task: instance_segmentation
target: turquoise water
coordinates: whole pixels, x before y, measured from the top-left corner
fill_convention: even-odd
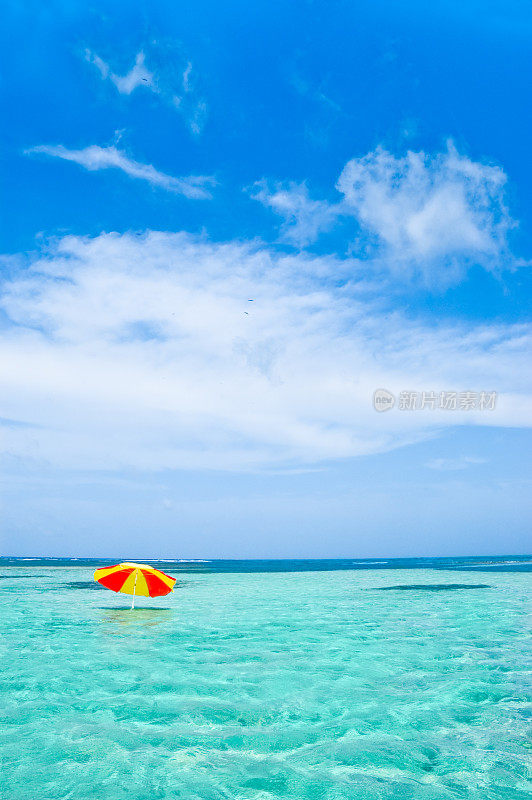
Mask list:
[[[0,682],[1,789],[10,800],[144,800],[151,798],[266,800],[281,798],[333,800],[413,799],[528,800],[532,785],[526,766],[530,759],[531,706],[529,604],[531,573],[423,569],[254,573],[182,573],[173,596],[141,602],[145,608],[126,610],[127,598],[95,587],[90,567],[4,567],[0,584]]]

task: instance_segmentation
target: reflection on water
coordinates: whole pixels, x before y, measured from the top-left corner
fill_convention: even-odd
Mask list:
[[[146,608],[134,608],[128,607],[98,607],[102,613],[100,621],[117,627],[122,631],[128,631],[133,632],[141,629],[155,626],[168,621],[174,616],[174,609],[168,607]]]

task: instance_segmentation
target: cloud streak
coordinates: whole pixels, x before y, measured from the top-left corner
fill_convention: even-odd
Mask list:
[[[435,326],[433,320],[415,321],[386,307],[362,279],[358,264],[333,258],[281,254],[252,243],[209,243],[189,235],[149,232],[141,236],[106,234],[94,238],[64,237],[33,260],[29,268],[4,283],[1,307],[11,324],[4,327],[0,341],[0,417],[25,424],[3,429],[4,455],[71,468],[102,469],[224,469],[301,468],[327,461],[385,451],[432,436],[449,425],[531,426],[532,420],[531,388],[528,369],[532,337],[531,325]],[[495,412],[374,412],[372,392],[381,385],[396,393],[408,387],[438,391],[449,387],[495,389],[499,394]],[[338,286],[339,274],[352,279]]]
[[[94,171],[111,168],[119,169],[130,177],[148,182],[152,185],[184,196],[191,199],[207,199],[211,197],[208,187],[214,185],[214,178],[207,176],[198,176],[176,177],[169,175],[158,170],[150,164],[144,164],[130,158],[122,151],[113,146],[105,147],[93,145],[77,150],[67,148],[62,145],[40,145],[25,150],[27,155],[40,154],[73,162],[90,171]]]
[[[467,469],[473,465],[486,464],[486,459],[473,456],[460,456],[456,458],[439,458],[433,459],[426,464],[427,467],[434,470],[443,471],[459,471]]]

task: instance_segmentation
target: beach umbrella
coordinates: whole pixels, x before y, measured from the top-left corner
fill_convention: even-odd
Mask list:
[[[113,591],[133,595],[131,608],[134,608],[135,596],[156,597],[165,595],[172,592],[176,579],[148,565],[129,562],[124,562],[111,566],[97,569],[94,574],[94,579],[105,587]]]

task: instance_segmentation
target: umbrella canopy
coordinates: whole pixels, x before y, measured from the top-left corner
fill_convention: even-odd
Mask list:
[[[134,606],[134,600],[137,595],[149,597],[163,596],[173,591],[176,579],[148,565],[129,562],[124,562],[112,566],[97,569],[94,574],[94,579],[101,584],[112,591],[133,595],[132,609]]]

